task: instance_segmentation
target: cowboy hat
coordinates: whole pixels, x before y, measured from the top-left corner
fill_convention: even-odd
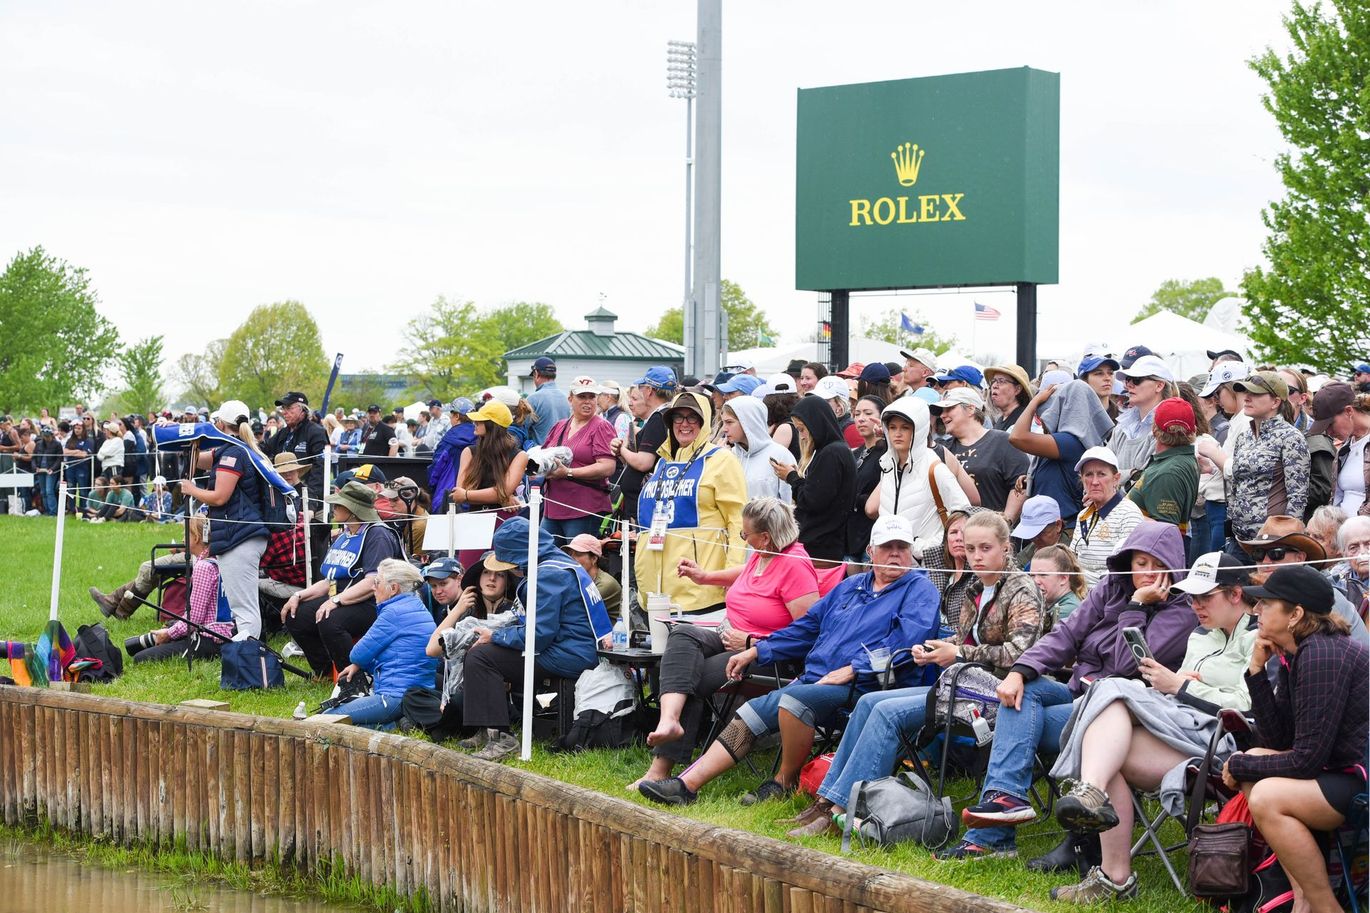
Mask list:
[[[1323,546],[1307,534],[1305,524],[1296,517],[1284,515],[1272,515],[1266,519],[1255,538],[1250,540],[1239,540],[1241,545],[1249,551],[1262,551],[1282,545],[1303,552],[1308,560],[1319,561],[1327,558]]]

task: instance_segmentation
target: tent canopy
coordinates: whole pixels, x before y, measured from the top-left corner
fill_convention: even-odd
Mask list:
[[[1163,359],[1176,373],[1178,380],[1208,371],[1210,364],[1207,351],[1231,349],[1246,356],[1252,342],[1244,336],[1200,323],[1168,311],[1161,311],[1134,324],[1128,330],[1127,337],[1130,345],[1145,345]]]

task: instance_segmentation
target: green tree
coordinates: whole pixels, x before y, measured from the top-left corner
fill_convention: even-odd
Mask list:
[[[314,402],[320,397],[328,379],[330,364],[324,353],[317,325],[306,307],[297,301],[285,301],[256,307],[228,339],[221,362],[219,376],[220,391],[230,397],[240,399],[253,408],[265,407],[286,392],[292,390],[302,391]]]
[[[440,295],[428,310],[411,320],[406,326],[401,357],[391,364],[390,370],[413,377],[415,383],[411,391],[418,397],[428,396],[444,399],[500,383],[504,342],[492,321],[483,318],[472,301],[453,302]]]
[[[125,348],[118,358],[125,388],[122,392],[122,400],[127,407],[144,415],[159,408],[162,392],[161,368],[163,344],[163,337],[159,335],[145,338]]]
[[[721,281],[721,306],[727,318],[727,339],[729,350],[739,350],[774,344],[777,332],[764,311],[753,302],[739,285],[727,279]],[[658,322],[647,330],[646,336],[678,344],[684,343],[684,330],[683,311],[681,307],[675,307],[664,312]]]
[[[1296,1],[1284,21],[1295,51],[1282,58],[1269,48],[1249,64],[1269,87],[1262,99],[1292,150],[1276,156],[1276,166],[1286,190],[1284,198],[1271,203],[1261,214],[1269,233],[1262,250],[1269,265],[1249,269],[1242,279],[1251,337],[1262,361],[1310,363],[1324,370],[1345,369],[1349,362],[1370,349],[1370,124],[1370,8],[1361,0],[1333,0],[1330,15],[1321,4]]]
[[[1150,301],[1139,310],[1132,320],[1133,324],[1162,311],[1169,311],[1199,323],[1203,323],[1212,305],[1221,299],[1235,294],[1224,288],[1223,281],[1214,276],[1196,280],[1165,280],[1153,294]]]
[[[14,256],[0,277],[0,408],[16,411],[58,407],[103,390],[102,371],[118,352],[118,330],[97,311],[98,297],[85,270],[51,256],[40,246]]]
[[[184,398],[195,404],[215,408],[224,398],[220,385],[223,358],[227,343],[226,338],[210,341],[203,353],[186,353],[178,358],[173,369],[174,382],[179,384]]]
[[[873,319],[863,315],[861,322],[861,335],[867,338],[877,339],[899,346],[928,348],[934,355],[940,355],[952,349],[957,343],[957,337],[953,335],[941,335],[931,328],[921,314],[916,312],[909,315],[915,325],[924,327],[924,333],[916,335],[902,331],[902,311],[896,308],[883,312]]]
[[[479,321],[493,331],[499,340],[500,354],[562,332],[564,327],[556,317],[550,305],[538,302],[516,302],[483,311]]]

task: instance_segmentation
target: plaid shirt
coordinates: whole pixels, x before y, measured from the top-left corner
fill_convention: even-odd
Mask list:
[[[1305,639],[1289,662],[1280,664],[1278,689],[1272,687],[1265,670],[1245,675],[1262,746],[1281,752],[1273,755],[1233,754],[1229,769],[1238,780],[1249,781],[1270,777],[1312,779],[1325,770],[1339,770],[1365,762],[1369,707],[1367,703],[1367,646],[1349,636],[1315,634]]]
[[[261,569],[272,579],[291,586],[304,586],[305,580],[304,524],[302,518],[289,530],[281,530],[270,535],[260,563]]]

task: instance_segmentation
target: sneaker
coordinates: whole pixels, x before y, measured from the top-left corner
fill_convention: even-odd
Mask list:
[[[651,801],[668,805],[689,805],[696,801],[698,794],[690,790],[679,777],[670,777],[663,780],[655,781],[643,781],[638,786],[639,793]]]
[[[1090,904],[1102,901],[1132,899],[1138,895],[1138,880],[1135,872],[1122,884],[1115,883],[1104,874],[1101,868],[1096,866],[1092,868],[1081,882],[1075,885],[1053,888],[1050,892],[1051,899],[1069,903]]]
[[[488,730],[484,728],[480,728],[473,736],[463,739],[458,742],[458,747],[463,750],[472,752],[477,751],[484,747],[488,740]]]
[[[1038,817],[1029,802],[999,791],[995,790],[987,792],[980,803],[966,808],[962,812],[963,823],[968,827],[990,827],[1015,826],[1033,821]]]
[[[507,732],[498,732],[490,737],[483,748],[473,756],[477,759],[494,762],[502,761],[518,753],[521,747],[520,741]]]
[[[775,799],[782,799],[787,797],[794,791],[785,787],[773,778],[761,784],[755,791],[748,792],[742,795],[739,800],[741,805],[748,806]]]
[[[296,644],[294,640],[290,640],[284,646],[281,651],[281,655],[286,659],[298,657],[304,657],[304,651]]]
[[[938,850],[933,854],[935,859],[942,861],[961,861],[969,859],[990,858],[1011,858],[1017,856],[1016,846],[988,847],[979,845],[969,840],[963,839],[956,845]]]
[[[1108,830],[1118,825],[1119,819],[1105,792],[1091,784],[1081,781],[1065,796],[1058,800],[1055,807],[1055,815],[1059,823],[1069,831],[1080,833],[1095,833]]]

